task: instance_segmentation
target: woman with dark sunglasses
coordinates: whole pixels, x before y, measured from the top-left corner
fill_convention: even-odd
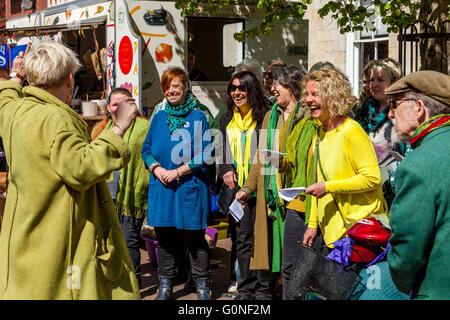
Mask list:
[[[267,276],[274,280],[278,278],[281,273],[283,280],[283,299],[287,299],[287,290],[298,241],[303,241],[302,232],[304,224],[300,217],[305,214],[305,201],[300,196],[287,203],[278,196],[278,190],[284,188],[290,188],[297,180],[298,175],[307,177],[305,171],[296,167],[306,167],[307,159],[297,160],[297,156],[299,148],[306,148],[308,140],[302,138],[305,146],[299,146],[300,134],[307,130],[297,129],[297,122],[305,123],[309,115],[305,105],[299,103],[302,91],[301,81],[306,73],[298,66],[290,65],[275,69],[273,76],[272,91],[277,100],[263,120],[262,131],[268,133],[261,137],[258,150],[268,149],[284,153],[293,154],[294,161],[290,162],[283,158],[277,163],[272,164],[257,153],[257,160],[252,167],[248,178],[241,190],[237,192],[236,199],[242,203],[247,200],[252,198],[256,191],[257,206],[255,219],[254,250],[251,265],[252,269],[265,270]],[[293,147],[288,149],[288,143],[295,130],[295,134]],[[314,132],[316,127],[312,126],[310,131]],[[304,183],[295,186],[305,186]],[[313,138],[311,133],[309,141]],[[299,165],[300,161],[305,162]]]
[[[242,71],[233,75],[228,84],[226,100],[227,112],[220,118],[220,128],[223,139],[223,159],[218,159],[219,167],[218,177],[223,181],[222,188],[227,188],[234,190],[242,187],[248,176],[256,150],[259,138],[259,133],[265,113],[268,109],[260,82],[252,72]],[[250,259],[252,255],[253,245],[254,218],[256,205],[256,201],[253,197],[248,203],[244,210],[244,215],[240,221],[236,222],[231,218],[230,223],[233,245],[233,249],[236,248],[236,253],[240,274],[237,286],[239,294],[236,298],[240,300],[252,300],[256,298],[256,288],[260,287],[257,272],[250,269]]]

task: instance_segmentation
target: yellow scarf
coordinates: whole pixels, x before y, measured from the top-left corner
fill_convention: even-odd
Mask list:
[[[251,139],[253,133],[257,125],[252,116],[252,109],[249,110],[243,119],[242,118],[240,113],[237,108],[235,108],[233,117],[227,127],[227,133],[237,172],[239,186],[243,186],[244,183],[248,175],[250,167]]]

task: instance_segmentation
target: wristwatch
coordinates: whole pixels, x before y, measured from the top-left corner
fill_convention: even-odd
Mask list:
[[[23,80],[23,78],[18,72],[14,71],[12,71],[9,75],[10,78],[14,78],[16,77],[22,80]]]

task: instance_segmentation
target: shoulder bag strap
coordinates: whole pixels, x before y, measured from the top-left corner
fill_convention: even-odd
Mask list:
[[[319,149],[319,141],[320,135],[319,137],[320,128],[320,126],[317,130],[317,133],[315,145],[315,151],[317,156],[317,160],[319,165],[319,168],[324,179],[324,181],[327,181],[328,180],[323,169],[320,158]],[[352,225],[347,223],[333,194],[334,193],[330,193],[341,217],[344,223],[344,227],[348,230],[351,226]]]

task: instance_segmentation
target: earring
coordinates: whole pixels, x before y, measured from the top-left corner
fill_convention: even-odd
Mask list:
[[[108,119],[109,118],[111,118],[111,113],[109,111],[107,114]]]

